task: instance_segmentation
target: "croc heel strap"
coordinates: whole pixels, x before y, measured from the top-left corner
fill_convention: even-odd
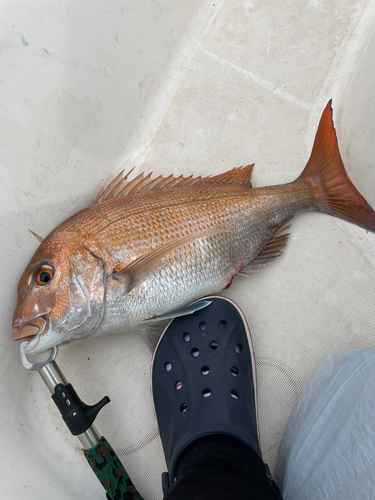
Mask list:
[[[249,446],[261,457],[258,433],[257,415],[255,363],[250,333],[242,311],[231,300],[221,297],[212,297],[210,305],[190,315],[173,319],[162,335],[155,351],[152,369],[152,386],[155,412],[157,419],[168,471],[161,476],[164,494],[175,478],[177,464],[182,453],[190,443],[204,436],[212,434],[224,434],[234,438]]]

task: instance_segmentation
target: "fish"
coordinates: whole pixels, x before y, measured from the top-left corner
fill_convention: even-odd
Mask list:
[[[143,332],[160,320],[191,312],[195,308],[188,305],[203,297],[219,293],[229,285],[237,274],[249,275],[283,254],[288,240],[290,222],[295,215],[304,211],[318,211],[350,222],[375,233],[375,213],[350,180],[343,165],[333,122],[332,101],[329,101],[321,116],[310,157],[302,173],[295,181],[281,185],[254,188],[251,183],[252,165],[236,168],[212,177],[155,177],[141,173],[132,180],[122,172],[93,198],[89,207],[77,213],[62,223],[44,239],[36,235],[41,243],[25,270],[18,284],[18,297],[13,319],[12,340],[29,340],[25,351],[30,354],[41,353],[55,346],[108,334],[137,330]]]

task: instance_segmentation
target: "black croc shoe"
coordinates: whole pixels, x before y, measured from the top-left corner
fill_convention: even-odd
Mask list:
[[[165,456],[168,472],[163,474],[162,480],[164,493],[174,480],[178,461],[182,453],[193,441],[210,434],[222,434],[230,436],[249,446],[261,456],[258,433],[255,362],[250,332],[245,318],[242,312],[234,302],[224,297],[210,297],[211,304],[204,308],[190,315],[173,319],[162,335],[155,350],[152,368],[152,385],[154,405]]]

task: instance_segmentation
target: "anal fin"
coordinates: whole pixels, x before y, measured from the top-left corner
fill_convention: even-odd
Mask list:
[[[286,246],[290,233],[284,232],[290,229],[290,224],[279,229],[267,243],[256,257],[249,263],[241,269],[238,274],[248,275],[256,271],[261,268],[268,263],[282,256],[284,250]]]

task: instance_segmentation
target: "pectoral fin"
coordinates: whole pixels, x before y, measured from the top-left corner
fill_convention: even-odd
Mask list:
[[[128,293],[145,279],[148,277],[152,270],[156,268],[161,259],[171,253],[178,248],[195,240],[215,234],[230,232],[220,228],[212,228],[207,230],[189,234],[185,236],[175,239],[143,255],[127,265],[121,263],[117,265],[111,277],[114,280],[118,281],[123,290],[122,291],[123,294]]]

